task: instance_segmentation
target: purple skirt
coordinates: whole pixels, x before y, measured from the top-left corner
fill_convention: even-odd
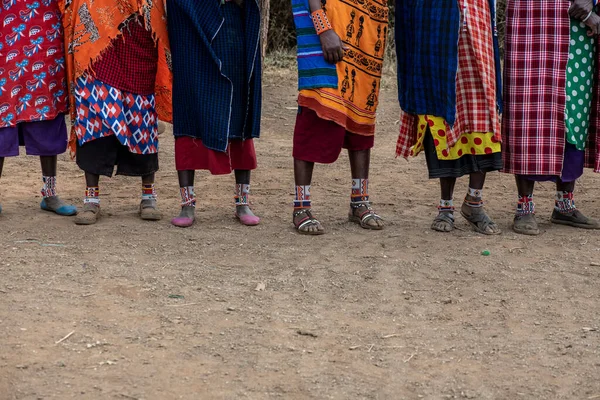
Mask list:
[[[64,113],[52,120],[40,121],[22,122],[12,127],[0,128],[0,157],[11,157],[19,155],[19,146],[25,146],[27,155],[38,156],[54,156],[66,152],[68,139]]]
[[[585,151],[581,150],[577,150],[575,146],[569,143],[566,143],[563,163],[563,169],[560,178],[562,182],[571,182],[575,181],[583,175],[585,159]],[[559,177],[551,175],[519,175],[528,180],[540,182],[549,181],[556,182]]]

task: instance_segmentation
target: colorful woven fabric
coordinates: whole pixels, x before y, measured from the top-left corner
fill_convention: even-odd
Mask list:
[[[565,152],[566,134],[565,121],[567,64],[569,55],[571,25],[568,10],[571,3],[567,0],[555,2],[542,2],[526,0],[509,0],[507,4],[507,14],[504,79],[505,112],[503,118],[503,144],[504,172],[522,175],[546,175],[561,176]],[[594,77],[593,99],[585,165],[600,173],[600,157],[598,157],[598,135],[600,128],[600,86],[597,68]],[[595,57],[599,57],[598,50]]]
[[[167,0],[169,25],[174,73],[174,133],[175,137],[188,136],[200,139],[208,149],[225,152],[231,140],[256,138],[260,136],[261,103],[262,99],[260,39],[260,11],[257,0],[245,0],[243,9],[232,2],[221,4],[221,0],[203,0],[200,7],[198,0]]]
[[[338,88],[338,76],[335,65],[326,62],[324,58],[319,37],[316,32],[311,16],[308,0],[292,0],[292,8],[296,30],[297,44],[298,80],[298,90],[322,88]]]
[[[363,3],[350,0],[327,1],[325,9],[333,29],[340,37],[348,48],[345,52],[345,58],[335,66],[339,85],[315,87],[314,89],[301,89],[298,101],[299,105],[314,110],[321,118],[333,121],[350,132],[366,136],[373,136],[375,131],[376,111],[379,99],[380,81],[383,65],[383,56],[388,25],[388,11],[387,2],[382,0],[373,0]],[[305,73],[317,72],[322,79],[329,70],[319,71],[314,68],[305,69],[299,64],[299,81],[306,77]],[[311,63],[315,66],[324,63],[322,54],[315,54]]]
[[[500,152],[501,133],[498,103],[497,77],[493,28],[490,21],[491,11],[487,0],[468,0],[461,9],[461,23],[457,50],[458,66],[455,72],[454,88],[451,92],[455,97],[455,110],[454,125],[440,116],[429,114],[415,116],[402,108],[400,122],[400,132],[396,148],[397,155],[405,157],[418,155],[423,148],[423,138],[429,125],[433,136],[439,160],[453,160],[467,154],[480,155]],[[422,90],[409,94],[414,98],[427,97],[427,93]],[[440,60],[444,60],[444,51],[440,49]]]
[[[74,125],[74,129],[80,146],[93,140],[114,135],[122,145],[127,147],[132,154],[154,154],[158,152],[158,114],[155,108],[155,95],[139,95],[122,91],[93,78],[89,75],[84,75],[78,79],[75,89],[75,94],[77,114]]]
[[[457,113],[456,79],[458,64],[458,47],[461,18],[466,21],[471,32],[472,44],[480,63],[480,69],[487,74],[481,77],[488,89],[495,80],[495,87],[500,88],[500,64],[497,38],[495,34],[495,0],[457,0],[453,1],[415,0],[397,0],[395,32],[397,56],[399,101],[403,112],[414,115],[434,115],[444,118],[450,126],[454,126]],[[490,98],[488,108],[501,110],[501,92],[498,88],[493,107]]]
[[[57,0],[34,1],[14,0],[3,1],[0,16],[0,98],[0,128],[11,127],[21,122],[51,120],[67,110],[65,71],[61,17]]]
[[[104,52],[102,57],[93,64],[90,71],[95,78],[118,89],[142,95],[154,94],[156,82],[158,63],[158,51],[151,32],[146,30],[142,16],[135,14],[123,25],[122,36],[113,40],[110,47]]]
[[[583,23],[571,18],[571,35],[569,53],[569,59],[567,65],[567,77],[565,118],[567,142],[573,144],[579,150],[585,150],[589,129],[589,124],[592,101],[596,46],[595,45],[595,38],[587,36],[587,27]]]
[[[79,80],[113,43],[113,39],[122,37],[122,31],[126,26],[132,15],[139,14],[143,16],[145,29],[151,31],[158,50],[158,63],[155,89],[156,109],[162,121],[172,122],[171,89],[170,55],[165,6],[163,1],[143,0],[58,0],[63,14],[63,24],[65,28],[65,46],[68,50],[68,55],[66,59],[67,71],[67,79],[70,89],[71,118],[75,121],[75,87]],[[74,153],[77,137],[73,130],[70,140],[70,151]]]
[[[424,150],[424,139],[428,129],[433,137],[436,153],[439,160],[455,160],[465,155],[480,155],[498,153],[501,151],[501,143],[492,132],[466,132],[461,135],[457,143],[452,146],[448,145],[448,134],[451,130],[447,124],[441,117],[425,116],[418,116],[416,125],[417,127],[417,138],[416,142],[409,150],[409,156],[417,156],[420,152]]]

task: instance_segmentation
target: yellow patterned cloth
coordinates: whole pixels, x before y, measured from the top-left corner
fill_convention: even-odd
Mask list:
[[[438,117],[426,115],[418,115],[417,140],[415,144],[410,150],[410,156],[417,156],[423,149],[423,141],[429,127],[435,146],[438,159],[443,160],[456,160],[460,158],[464,155],[485,155],[501,152],[501,144],[492,132],[487,132],[463,133],[455,145],[449,148],[447,139],[450,128],[442,117]]]
[[[298,105],[314,110],[320,118],[333,121],[353,133],[366,136],[373,136],[375,132],[376,109],[378,104],[380,85],[388,26],[388,13],[387,0],[337,0],[327,2],[325,9],[333,29],[340,37],[347,48],[344,59],[336,65],[339,84],[337,89],[327,88],[300,90]]]

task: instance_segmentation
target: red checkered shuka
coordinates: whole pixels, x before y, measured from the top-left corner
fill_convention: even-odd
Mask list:
[[[459,38],[458,53],[458,67],[456,79],[456,120],[453,127],[448,127],[447,132],[448,145],[453,146],[459,139],[462,134],[476,132],[494,132],[500,141],[500,123],[497,105],[496,71],[494,55],[493,34],[489,4],[488,0],[461,0],[461,5],[463,21]],[[416,117],[401,111],[400,120],[400,132],[397,144],[396,152],[398,156],[409,157],[411,147],[416,143],[417,135]]]
[[[151,32],[145,28],[143,19],[138,15],[134,15],[122,26],[122,36],[113,40],[110,47],[92,67],[95,78],[120,90],[142,95],[149,95],[154,93],[158,64],[158,51]]]
[[[560,176],[562,172],[565,144],[566,69],[569,55],[570,21],[568,10],[571,4],[569,0],[559,0],[551,2],[543,2],[527,0],[509,0],[507,6],[507,18],[504,77],[504,112],[502,132],[503,144],[504,172],[523,175],[547,175]],[[590,125],[590,135],[585,165],[600,172],[600,160],[598,160],[598,142],[597,138],[600,127],[599,112],[600,86],[596,77]]]

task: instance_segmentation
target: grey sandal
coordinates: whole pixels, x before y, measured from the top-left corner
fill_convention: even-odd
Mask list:
[[[483,207],[476,208],[470,207],[464,204],[461,210],[461,214],[469,223],[476,232],[487,235],[497,235],[501,234],[501,231],[493,220],[488,215]],[[471,212],[470,216],[463,210],[467,207]],[[489,232],[488,228],[491,230]]]
[[[513,229],[516,233],[531,236],[536,236],[540,234],[540,231],[538,227],[537,221],[534,214],[526,214],[522,215],[516,215],[514,219]]]
[[[431,229],[435,231],[446,233],[452,232],[455,227],[455,222],[453,212],[440,212],[436,217],[431,225]],[[435,225],[440,223],[444,223],[447,228],[441,228]]]
[[[600,224],[595,220],[589,218],[582,214],[579,210],[575,209],[574,211],[568,214],[564,214],[557,212],[559,211],[554,210],[551,217],[551,222],[555,224],[559,224],[585,229],[600,229]]]

